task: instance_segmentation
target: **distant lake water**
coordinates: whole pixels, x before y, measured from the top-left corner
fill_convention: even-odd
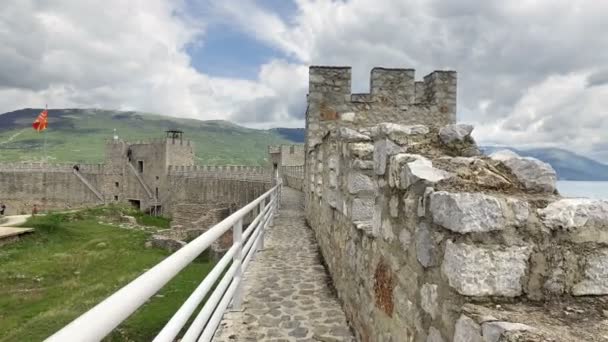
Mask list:
[[[567,197],[586,197],[596,199],[603,199],[608,200],[608,182],[602,181],[603,182],[587,181],[558,181],[557,186],[558,190],[562,196]]]

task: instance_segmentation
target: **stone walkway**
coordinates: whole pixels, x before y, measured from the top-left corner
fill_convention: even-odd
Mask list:
[[[14,215],[12,216],[0,216],[0,246],[8,243],[16,241],[20,235],[32,232],[35,230],[32,228],[22,228],[14,227],[22,224],[26,222],[30,215]]]
[[[322,264],[321,257],[313,232],[305,223],[303,207],[303,193],[284,186],[280,213],[274,220],[274,226],[269,229],[265,237],[265,249],[259,252],[249,266],[244,279],[244,298],[241,312],[226,312],[213,341],[355,341],[340,305],[333,291],[330,278]]]

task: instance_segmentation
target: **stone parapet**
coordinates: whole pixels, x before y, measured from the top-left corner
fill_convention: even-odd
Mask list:
[[[502,153],[491,157],[481,156],[471,134],[472,126],[450,124],[443,127],[381,123],[370,126],[335,125],[307,154],[304,179],[306,217],[315,233],[335,286],[359,339],[363,341],[382,341],[387,336],[402,336],[404,341],[512,341],[521,336],[545,340],[576,341],[575,336],[591,336],[586,330],[592,324],[594,333],[607,334],[601,307],[608,301],[608,202],[588,199],[563,199],[555,190],[555,172],[550,166],[535,159]],[[559,327],[553,310],[570,310],[565,306],[588,313],[589,322],[579,324],[576,320],[569,320],[568,332]],[[438,89],[444,86],[443,74],[431,76],[429,80]],[[395,74],[395,79],[410,79],[406,70]],[[594,304],[590,304],[586,296],[597,296]],[[491,316],[482,316],[486,312],[495,312]]]
[[[271,172],[269,169],[259,166],[238,166],[234,165],[224,166],[207,166],[203,165],[181,166],[170,166],[168,168],[168,175],[174,176],[197,177],[206,177],[224,179],[239,179],[245,181],[249,180],[254,181],[271,181]]]
[[[424,124],[428,126],[442,126],[456,122],[457,76],[455,71],[435,71],[424,77],[422,81],[415,81],[415,71],[411,69],[372,68],[370,78],[370,93],[351,94],[351,67],[341,67],[311,66],[309,70],[309,88],[306,127],[306,145],[310,148],[317,144],[328,131],[338,126],[354,128],[373,125],[383,122],[403,124]]]
[[[78,166],[80,173],[102,174],[104,171],[104,164],[90,164],[68,163],[49,163],[25,162],[23,163],[0,163],[0,171],[5,172],[54,172],[52,173],[61,172],[73,172],[74,166]]]

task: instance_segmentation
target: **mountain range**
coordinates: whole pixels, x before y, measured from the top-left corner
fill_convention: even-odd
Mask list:
[[[104,149],[104,141],[113,137],[114,129],[120,138],[131,141],[163,137],[167,129],[184,131],[184,138],[194,142],[196,158],[199,164],[214,165],[266,165],[267,146],[271,144],[292,144],[290,130],[272,129],[268,130],[252,129],[221,120],[204,121],[163,116],[149,113],[92,109],[48,109],[49,124],[48,129],[41,133],[34,131],[31,125],[41,111],[39,108],[28,108],[0,114],[0,161],[41,161],[46,151],[49,162],[64,162],[97,163],[103,161]]]
[[[527,156],[536,158],[550,164],[556,170],[559,180],[588,181],[608,181],[608,165],[599,162],[567,150],[558,148],[540,148],[520,149],[511,147],[499,146],[481,146],[480,148],[484,154],[490,154],[497,150],[508,149],[513,151],[522,156]]]
[[[27,108],[6,113],[0,115],[0,161],[40,161],[46,153],[51,162],[88,162],[95,163],[103,161],[104,141],[112,137],[115,129],[119,136],[128,141],[163,137],[165,130],[174,129],[184,131],[184,137],[194,142],[196,157],[199,164],[214,165],[266,165],[267,146],[271,144],[281,144],[304,143],[304,128],[288,128],[256,129],[243,127],[227,121],[217,120],[206,121],[177,118],[142,112],[92,109],[49,109],[49,129],[42,133],[35,132],[30,126],[40,112],[40,108]],[[482,152],[489,154],[497,150],[507,148],[523,156],[529,156],[537,158],[552,165],[557,172],[560,180],[608,181],[608,165],[567,150],[556,148],[543,148],[521,149],[503,146],[481,146]]]

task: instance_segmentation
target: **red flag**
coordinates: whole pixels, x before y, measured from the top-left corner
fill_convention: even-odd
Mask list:
[[[47,109],[44,109],[39,115],[32,125],[35,130],[39,132],[43,131],[43,130],[47,129],[48,123],[48,113]]]

